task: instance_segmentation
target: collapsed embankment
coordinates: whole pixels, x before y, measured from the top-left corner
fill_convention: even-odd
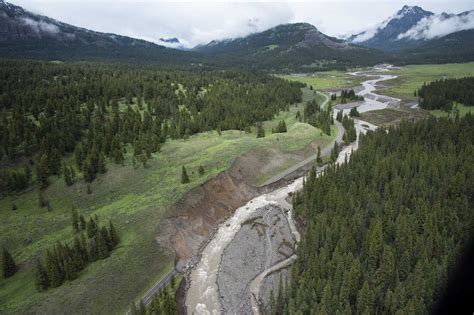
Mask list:
[[[277,152],[271,152],[271,154],[262,154],[261,150],[247,153],[237,158],[229,169],[208,180],[203,184],[193,189],[174,205],[172,211],[174,215],[162,222],[158,229],[157,242],[175,252],[176,258],[176,268],[181,272],[187,263],[193,264],[201,249],[206,243],[217,226],[233,214],[235,210],[257,196],[273,190],[286,184],[291,180],[301,176],[309,167],[303,168],[272,184],[262,187],[255,187],[255,179],[261,176],[262,170],[268,172],[278,168],[280,164],[284,164],[287,160],[296,158],[295,152],[289,156],[283,155]],[[274,160],[269,170],[269,160]],[[276,165],[275,160],[281,161]],[[262,156],[269,157],[261,159]]]
[[[191,190],[178,202],[173,207],[173,216],[167,219],[160,225],[157,240],[160,244],[175,252],[176,260],[176,268],[181,272],[188,266],[196,264],[199,260],[199,254],[211,238],[217,227],[229,217],[233,215],[236,210],[257,196],[274,190],[287,184],[291,181],[301,176],[309,169],[309,165],[301,168],[282,179],[263,187],[254,186],[255,179],[261,177],[262,169],[266,172],[269,167],[266,159],[256,158],[267,155],[260,152],[253,151],[238,157],[229,169],[208,180],[202,185]],[[186,313],[184,306],[187,285],[185,276],[177,293],[178,310],[180,314]],[[290,156],[283,156],[277,152],[273,152],[273,156],[278,155],[282,165],[289,158],[295,158],[295,153]],[[273,163],[272,168],[277,168],[280,166]]]

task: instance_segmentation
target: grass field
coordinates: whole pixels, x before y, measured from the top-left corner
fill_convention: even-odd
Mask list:
[[[229,168],[233,160],[240,155],[260,147],[270,147],[285,153],[303,149],[313,142],[323,146],[329,144],[336,136],[322,136],[321,131],[309,125],[297,122],[294,117],[297,110],[302,111],[303,105],[291,106],[290,112],[282,112],[273,121],[264,123],[267,137],[257,139],[254,133],[248,134],[238,131],[224,131],[220,137],[216,131],[195,135],[186,140],[169,140],[158,153],[154,154],[147,167],[134,169],[131,164],[132,149],[128,148],[125,166],[108,164],[108,172],[100,176],[91,184],[92,194],[87,194],[85,185],[82,180],[69,187],[65,186],[63,178],[51,177],[51,184],[44,194],[53,206],[50,212],[38,206],[38,192],[35,188],[14,197],[18,210],[11,211],[12,196],[0,198],[0,232],[2,236],[0,246],[6,246],[20,266],[20,271],[10,279],[0,280],[0,313],[59,313],[64,310],[64,305],[75,313],[118,313],[124,311],[132,300],[137,301],[145,291],[173,266],[173,258],[154,241],[159,223],[170,214],[168,209],[189,190],[203,183],[211,177]],[[97,215],[100,223],[105,224],[111,218],[119,231],[122,242],[109,258],[90,264],[80,275],[78,279],[43,293],[38,293],[34,286],[33,261],[58,241],[70,242],[74,235],[70,222],[73,207],[85,216]],[[270,131],[282,118],[286,121],[288,133],[271,135]],[[181,168],[184,164],[192,181],[185,185],[180,184]],[[315,96],[313,91],[306,89],[304,95],[305,101]],[[197,169],[202,164],[206,173],[199,177]],[[70,156],[65,161],[72,166],[73,160]]]
[[[326,72],[317,72],[308,75],[304,74],[298,74],[286,75],[280,76],[286,79],[305,83],[309,86],[313,86],[314,89],[321,90],[329,90],[347,88],[355,87],[366,79],[363,77],[358,77],[350,75],[345,72],[341,71],[330,71]]]
[[[393,70],[389,72],[400,77],[383,83],[390,85],[389,89],[377,91],[377,93],[401,98],[408,101],[414,101],[418,99],[414,95],[414,91],[420,88],[424,82],[428,83],[428,82],[445,78],[454,78],[474,75],[474,62],[469,63],[458,64],[414,65],[406,66],[399,70]]]
[[[430,111],[431,114],[437,117],[453,117],[455,116],[457,112],[459,112],[459,116],[462,117],[466,115],[468,113],[474,114],[474,106],[467,106],[460,104],[455,104],[452,112],[448,112],[440,110],[434,110]]]

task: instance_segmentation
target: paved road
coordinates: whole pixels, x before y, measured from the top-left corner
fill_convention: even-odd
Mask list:
[[[264,183],[263,186],[268,185],[277,181],[283,178],[289,174],[306,165],[315,161],[317,157],[317,153],[294,165],[277,175],[271,178]],[[342,143],[342,138],[344,133],[344,129],[342,125],[338,120],[333,120],[338,130],[338,134],[336,140],[338,143]],[[332,141],[330,144],[325,147],[321,151],[321,157],[329,155],[334,145]],[[325,94],[318,92],[320,94],[325,96],[325,100],[321,106],[322,107],[326,106],[330,98]]]
[[[144,304],[147,305],[151,303],[155,294],[159,292],[161,289],[166,287],[170,284],[172,277],[176,275],[178,273],[176,269],[174,269],[174,268],[170,271],[160,280],[148,291],[146,293],[142,298]],[[126,311],[126,315],[131,315],[131,310]],[[140,303],[137,303],[137,309]]]
[[[152,300],[154,295],[161,289],[167,286],[170,282],[172,277],[178,273],[175,268],[170,271],[160,280],[144,295],[142,299],[145,305],[148,305]],[[317,153],[300,162],[294,165],[283,172],[275,176],[263,184],[266,185],[277,181],[296,170],[305,165],[312,162],[317,159]],[[338,129],[338,133],[336,141],[341,144],[344,131],[344,129],[341,123],[335,120],[334,122]],[[332,143],[321,150],[321,156],[325,156],[329,155],[333,147],[333,143]],[[321,108],[322,107],[326,106],[330,98],[325,94],[318,92],[316,92],[325,97],[325,101],[321,104]],[[131,315],[131,311],[129,309],[126,313],[126,315]]]

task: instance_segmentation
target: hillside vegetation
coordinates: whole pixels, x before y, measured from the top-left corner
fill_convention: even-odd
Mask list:
[[[42,313],[62,313],[65,305],[79,313],[123,312],[132,300],[138,300],[147,289],[174,266],[173,254],[156,243],[157,228],[164,219],[173,214],[169,209],[189,191],[228,168],[239,155],[263,148],[303,158],[309,145],[325,147],[336,135],[334,128],[329,136],[313,126],[299,122],[295,115],[304,111],[304,104],[283,104],[282,99],[274,100],[279,92],[270,87],[274,83],[276,88],[306,102],[319,96],[315,92],[292,85],[280,79],[262,76],[252,88],[246,84],[254,75],[219,73],[204,75],[186,72],[171,72],[92,65],[61,65],[42,63],[6,62],[12,66],[2,68],[5,85],[1,98],[4,105],[1,123],[3,144],[10,154],[3,154],[2,174],[23,173],[26,166],[30,166],[32,172],[27,187],[11,189],[5,184],[0,201],[0,246],[8,249],[20,269],[10,278],[0,280],[0,312],[19,313],[33,310]],[[110,253],[110,257],[88,264],[73,281],[67,281],[59,287],[40,293],[35,287],[35,262],[59,242],[72,245],[76,234],[72,225],[73,209],[88,220],[97,216],[100,226],[112,221],[120,237],[120,244]],[[247,119],[239,107],[245,104],[238,91],[245,88],[251,96],[258,88],[266,99],[263,108],[253,99],[252,117],[262,115],[265,138],[256,138],[256,126],[251,123],[237,131],[227,124],[217,125],[218,130],[186,133],[186,129],[171,127],[174,123],[189,127],[195,116],[179,116],[179,112],[195,107],[197,101],[205,109],[215,94],[220,96],[222,106],[232,104],[234,112],[215,110],[214,114],[227,116],[229,124]],[[113,134],[121,139],[121,163],[116,163],[113,155],[102,154],[106,169],[104,173],[97,172],[91,181],[87,180],[73,148],[97,141],[91,147],[100,152],[101,136],[115,116],[121,126]],[[52,161],[59,162],[59,174],[48,174],[46,187],[42,187],[35,170],[40,157],[54,148],[59,152]],[[141,154],[137,145],[142,133],[159,136],[158,150],[147,153],[146,148],[155,142],[144,139]],[[65,180],[65,168],[75,169],[76,177],[69,185]],[[270,133],[281,121],[286,121],[287,133]],[[182,166],[186,167],[190,182],[181,185]],[[298,160],[288,159],[282,161],[281,167],[289,167]],[[152,128],[143,128],[147,116],[151,118]],[[34,79],[42,71],[49,80]],[[270,168],[263,178],[273,175],[277,168]],[[162,122],[160,132],[153,134],[158,121]],[[48,201],[48,207],[39,205],[40,198]],[[70,131],[77,132],[77,137],[67,138]],[[14,82],[19,79],[25,83],[23,87]],[[143,86],[144,95],[137,94]],[[132,134],[131,141],[123,141]]]
[[[432,310],[474,226],[472,211],[474,204],[474,116],[467,115],[461,119],[440,119],[432,118],[414,123],[402,122],[398,128],[380,129],[361,138],[360,147],[351,157],[350,163],[328,168],[324,176],[316,177],[314,172],[310,174],[302,190],[294,199],[295,210],[304,226],[304,237],[298,250],[298,261],[294,268],[288,296],[282,295],[277,303],[290,313],[353,314],[426,314]]]

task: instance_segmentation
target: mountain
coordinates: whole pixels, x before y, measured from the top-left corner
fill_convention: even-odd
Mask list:
[[[416,6],[406,6],[406,5],[394,15],[377,26],[371,29],[352,36],[348,38],[348,42],[355,43],[367,47],[381,49],[386,51],[390,51],[417,45],[417,40],[405,39],[401,40],[397,37],[407,32],[418,24],[423,19],[434,15],[434,13],[424,10],[420,7]]]
[[[409,50],[422,46],[428,48],[432,46],[425,44],[432,40],[436,40],[453,33],[474,28],[474,11],[466,11],[458,14],[446,13],[436,14],[424,10],[420,7],[416,6],[405,6],[393,16],[373,28],[351,36],[346,40],[351,43],[356,43],[365,47],[376,48],[391,52]]]
[[[171,48],[182,50],[189,50],[189,48],[187,48],[185,44],[180,41],[179,38],[175,37],[172,37],[168,38],[160,38],[159,40],[162,45],[166,47]]]
[[[179,44],[180,42],[178,38],[174,37],[170,38],[160,38],[160,41],[166,43],[175,44]]]
[[[208,56],[216,63],[222,62],[224,58],[229,63],[254,68],[261,68],[269,70],[319,70],[339,68],[344,68],[349,66],[374,64],[383,60],[386,56],[381,52],[372,49],[350,44],[342,40],[323,34],[312,25],[307,23],[293,23],[280,25],[262,32],[252,34],[245,37],[211,42],[205,45],[196,46],[193,50]]]
[[[114,34],[97,32],[63,23],[51,18],[33,13],[13,4],[0,0],[0,57],[9,58],[28,58],[54,60],[122,60],[134,62],[140,62],[144,61],[171,64],[187,62],[192,60],[192,54],[188,54],[143,40]]]
[[[470,30],[465,30],[453,33],[443,37],[430,40],[423,43],[419,46],[401,51],[397,57],[400,63],[439,63],[462,62],[474,61],[474,29]]]

